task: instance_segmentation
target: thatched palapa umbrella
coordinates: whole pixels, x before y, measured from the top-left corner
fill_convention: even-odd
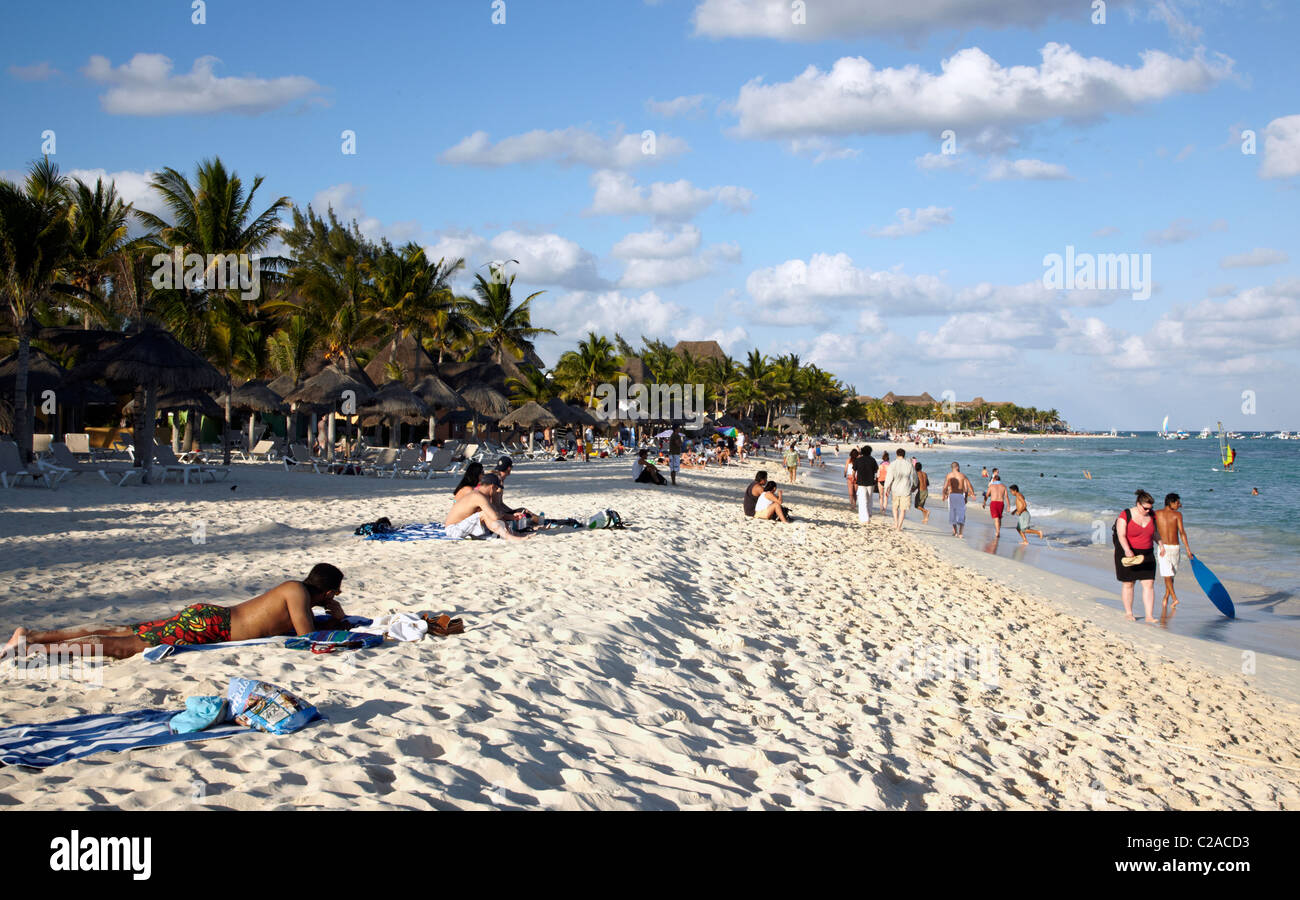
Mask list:
[[[352,392],[350,397],[358,406],[373,396],[373,391],[360,381],[333,364],[329,364],[300,387],[284,398],[286,402],[329,407],[327,453],[329,459],[333,461],[334,453],[336,408],[348,398],[348,392]],[[347,408],[343,413],[350,415],[356,412],[356,408]]]
[[[501,420],[499,424],[504,427],[527,427],[529,438],[528,443],[529,453],[533,451],[535,428],[539,426],[544,427],[552,427],[560,422],[557,416],[548,409],[535,402],[530,400],[518,409],[514,411]]]
[[[252,451],[257,412],[284,414],[288,411],[282,396],[270,388],[266,381],[254,379],[247,382],[231,391],[228,398],[224,393],[215,401],[224,406],[228,403],[230,407],[248,410],[250,414],[248,428],[247,448]]]
[[[497,389],[486,383],[474,382],[463,387],[458,391],[467,404],[477,414],[474,423],[474,429],[476,436],[478,431],[478,422],[480,418],[495,422],[508,413],[510,409],[509,399]]]
[[[433,439],[435,423],[434,412],[436,408],[449,409],[468,409],[469,405],[461,395],[435,374],[428,374],[418,380],[411,388],[411,392],[421,399],[430,410],[428,419],[429,439]]]
[[[67,377],[69,382],[102,379],[115,384],[135,386],[136,392],[135,423],[135,465],[145,467],[143,482],[150,482],[158,398],[160,394],[188,390],[218,390],[226,386],[225,376],[199,355],[182,344],[167,331],[154,327],[149,327],[101,353],[94,359],[72,370]]]
[[[380,387],[376,393],[359,408],[359,412],[372,414],[390,420],[389,448],[394,448],[398,446],[397,438],[400,419],[405,416],[429,416],[430,410],[426,403],[412,392],[400,381],[392,381]]]

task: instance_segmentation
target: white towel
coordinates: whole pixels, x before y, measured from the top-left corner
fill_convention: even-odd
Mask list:
[[[399,641],[417,641],[424,637],[428,629],[427,623],[416,614],[407,612],[396,612],[374,619],[371,625],[350,629],[354,631],[384,635]]]

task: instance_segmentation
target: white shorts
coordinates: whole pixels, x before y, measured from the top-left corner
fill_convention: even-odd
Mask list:
[[[1160,550],[1156,551],[1157,570],[1160,577],[1171,577],[1175,576],[1179,563],[1180,555],[1180,545],[1163,545],[1159,546],[1164,552],[1162,556]]]
[[[457,523],[445,525],[445,534],[451,539],[463,539],[467,537],[479,537],[487,534],[487,530],[480,520],[481,512],[476,512],[465,519]]]

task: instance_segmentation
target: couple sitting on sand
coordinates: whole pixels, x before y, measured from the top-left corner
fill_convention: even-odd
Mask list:
[[[497,463],[495,472],[484,474],[481,463],[471,463],[454,493],[454,502],[444,524],[447,536],[452,538],[485,537],[490,532],[508,540],[523,540],[524,536],[516,533],[540,524],[540,517],[521,507],[514,509],[506,507],[502,499],[505,480],[512,470],[512,459],[503,456]]]
[[[769,480],[767,470],[759,470],[756,474],[754,481],[747,486],[743,498],[743,508],[746,516],[762,519],[773,519],[789,523],[788,511],[782,504],[782,493],[774,480]]]
[[[344,611],[335,598],[341,593],[342,572],[331,564],[319,563],[303,581],[287,581],[261,595],[231,608],[202,603],[189,606],[170,618],[126,626],[92,625],[49,631],[33,631],[18,627],[0,654],[0,658],[25,655],[28,645],[80,645],[99,646],[108,658],[125,659],[159,644],[181,645],[222,643],[291,634],[306,635],[318,629],[311,609],[321,606],[330,617],[324,628],[346,628]]]

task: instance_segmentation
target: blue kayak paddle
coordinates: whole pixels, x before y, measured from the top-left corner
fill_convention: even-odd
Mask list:
[[[1194,576],[1199,584],[1210,600],[1220,612],[1229,618],[1235,618],[1235,609],[1229,594],[1224,586],[1209,568],[1198,557],[1190,560]]]

